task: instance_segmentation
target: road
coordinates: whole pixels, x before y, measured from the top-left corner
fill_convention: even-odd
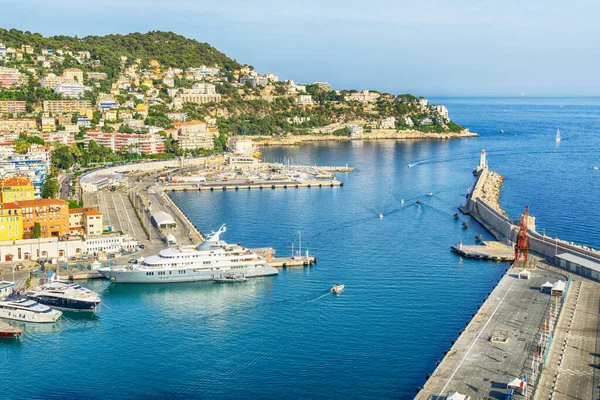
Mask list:
[[[60,187],[60,191],[59,196],[60,199],[67,200],[71,198],[71,190],[69,186],[72,181],[73,174],[71,173],[67,173],[69,174],[63,174],[59,175],[58,179],[58,183]]]

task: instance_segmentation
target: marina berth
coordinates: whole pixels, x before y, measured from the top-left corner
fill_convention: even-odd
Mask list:
[[[181,247],[169,248],[161,251],[157,254],[146,258],[140,263],[131,263],[125,266],[101,268],[97,271],[113,282],[122,283],[169,283],[207,281],[215,281],[227,276],[245,277],[243,279],[275,275],[279,272],[273,267],[268,265],[266,260],[253,251],[237,244],[231,245],[219,238],[226,231],[225,224],[217,231],[209,235],[206,241],[195,247]]]
[[[55,280],[37,288],[33,289],[26,293],[27,298],[36,301],[41,304],[49,306],[53,308],[72,311],[96,311],[101,301],[98,294],[90,290],[79,285],[59,280]]]
[[[13,294],[13,295],[0,299],[0,318],[27,322],[40,323],[50,323],[54,322],[60,318],[62,314],[61,312],[39,303],[24,296],[19,296]]]

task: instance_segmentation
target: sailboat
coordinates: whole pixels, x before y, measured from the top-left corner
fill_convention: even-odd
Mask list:
[[[556,141],[557,143],[561,141],[560,130],[561,129],[557,129],[556,136]]]

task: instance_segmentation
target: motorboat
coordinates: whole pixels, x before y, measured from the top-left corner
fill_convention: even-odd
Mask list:
[[[95,292],[79,285],[58,279],[49,282],[41,286],[28,291],[25,296],[30,299],[53,308],[71,311],[95,311],[101,302],[99,295]]]
[[[18,327],[14,327],[6,323],[0,321],[0,339],[20,339],[22,334],[22,330]]]
[[[556,135],[556,139],[555,139],[557,143],[560,142],[561,142],[561,140],[560,129],[557,129]]]
[[[219,230],[208,235],[204,242],[196,246],[178,246],[162,250],[158,254],[147,257],[143,261],[136,264],[131,263],[127,265],[99,268],[98,272],[113,282],[120,283],[172,283],[206,281],[214,281],[228,274],[242,275],[246,278],[260,277],[278,274],[278,270],[268,265],[265,258],[239,244],[229,244],[219,238],[226,232],[226,228],[223,224]]]
[[[598,166],[594,166],[593,169],[597,171],[598,169],[599,171],[599,167]]]
[[[246,277],[242,275],[231,274],[227,274],[215,279],[214,282],[217,283],[238,283],[247,281]]]
[[[504,130],[502,128],[500,131],[501,134],[504,134]]]
[[[341,285],[335,285],[331,288],[331,292],[335,293],[336,294],[340,294],[344,289],[344,284],[339,284]]]
[[[39,323],[51,323],[61,318],[62,312],[51,308],[45,305],[39,303],[24,296],[14,295],[0,299],[0,318],[21,321]]]
[[[403,204],[404,204],[405,200],[403,199],[401,199],[400,203]]]
[[[430,191],[428,194],[429,197],[432,197],[433,195],[432,191],[431,193]]]
[[[382,212],[381,214],[380,212],[379,217],[380,220],[384,218],[384,216]]]

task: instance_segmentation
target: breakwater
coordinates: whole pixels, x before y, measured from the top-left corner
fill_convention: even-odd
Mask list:
[[[518,232],[518,221],[511,221],[498,203],[499,191],[503,179],[496,173],[486,168],[482,169],[472,190],[468,197],[466,205],[460,209],[465,213],[469,214],[485,227],[497,240],[512,245],[516,240]],[[591,261],[600,262],[600,252],[594,249],[556,238],[551,238],[537,232],[535,228],[535,218],[531,214],[528,226],[529,246],[530,252],[540,255],[555,265],[560,265],[560,260],[556,256],[566,253],[581,257]]]

